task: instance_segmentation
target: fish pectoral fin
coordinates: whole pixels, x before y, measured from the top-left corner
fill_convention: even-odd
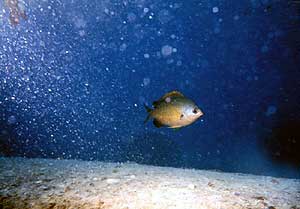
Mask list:
[[[184,118],[184,114],[181,114],[180,116],[180,120],[182,120]]]
[[[154,125],[158,128],[159,128],[165,125],[163,125],[163,124],[158,121],[159,120],[154,119],[153,122]]]

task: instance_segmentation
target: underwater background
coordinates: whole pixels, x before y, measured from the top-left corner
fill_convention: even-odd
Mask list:
[[[65,159],[97,160],[119,162],[131,161],[153,165],[216,170],[287,177],[300,178],[300,5],[299,1],[267,0],[220,1],[146,0],[101,1],[91,0],[47,1],[23,0],[27,17],[14,27],[9,21],[9,11],[2,0],[0,4],[0,151],[2,156],[16,156]],[[176,131],[166,128],[157,128],[151,123],[143,124],[147,114],[143,104],[151,105],[153,101],[172,90],[178,90],[195,101],[205,115],[193,124]]]

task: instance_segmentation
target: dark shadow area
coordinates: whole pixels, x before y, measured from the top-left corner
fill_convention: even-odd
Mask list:
[[[0,156],[13,156],[14,154],[14,150],[13,146],[15,141],[15,136],[13,136],[11,130],[9,130],[6,126],[6,125],[1,122],[0,127]]]
[[[8,115],[12,115],[7,109],[2,105],[0,105],[0,152],[0,156],[23,156],[20,151],[20,150],[24,150],[24,144],[26,140],[26,139],[18,135],[17,131],[16,131],[19,124],[19,123],[14,116],[10,116]]]
[[[268,58],[274,60],[273,62],[278,66],[280,66],[280,77],[282,85],[278,92],[279,97],[278,104],[278,110],[274,116],[270,118],[264,118],[263,121],[266,124],[272,124],[270,128],[263,131],[265,135],[262,145],[266,152],[275,163],[282,164],[299,168],[300,164],[300,93],[300,38],[300,21],[298,17],[300,16],[300,4],[295,1],[288,1],[286,11],[288,11],[288,15],[279,22],[285,34],[279,38],[278,43],[279,43],[270,54]]]
[[[149,133],[144,135],[137,135],[132,138],[129,142],[124,153],[125,159],[129,161],[133,161],[137,163],[152,165],[161,166],[168,166],[179,167],[182,163],[181,156],[181,152],[179,146],[173,140],[166,136],[162,134],[154,133]]]
[[[297,120],[289,120],[280,122],[277,126],[272,129],[272,134],[265,140],[264,144],[266,148],[268,153],[274,161],[281,163],[285,163],[291,165],[295,167],[299,167],[300,165],[300,120],[296,121]]]
[[[45,157],[42,153],[41,148],[43,146],[39,146],[37,138],[37,135],[33,136],[35,134],[31,134],[31,136],[27,135],[22,135],[18,134],[18,127],[19,123],[13,124],[7,124],[4,120],[0,121],[0,156],[11,157]]]

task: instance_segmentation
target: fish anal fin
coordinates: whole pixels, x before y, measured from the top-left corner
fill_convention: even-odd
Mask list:
[[[158,128],[159,128],[165,125],[163,125],[163,124],[158,121],[159,120],[154,119],[153,122],[154,125]]]
[[[175,127],[177,128],[171,128],[175,131],[179,131],[182,127]]]

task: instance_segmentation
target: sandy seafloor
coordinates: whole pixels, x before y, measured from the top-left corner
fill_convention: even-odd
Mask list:
[[[300,208],[300,180],[279,178],[233,173],[225,173],[212,171],[149,166],[132,163],[125,163],[121,164],[92,161],[64,160],[41,159],[7,158],[1,157],[0,162],[0,208],[85,208],[90,209],[94,208],[137,209],[161,209],[170,208],[191,209],[195,208],[204,209],[220,208],[224,209],[245,208],[267,208],[271,209],[278,208]]]

